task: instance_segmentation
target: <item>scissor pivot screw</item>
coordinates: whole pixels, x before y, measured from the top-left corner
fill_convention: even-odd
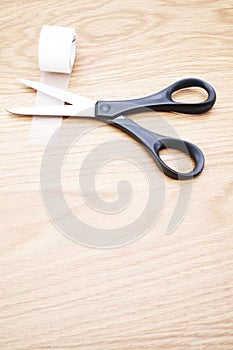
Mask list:
[[[102,112],[106,113],[110,111],[111,107],[109,104],[105,104],[101,105],[101,109],[100,107],[101,112]]]

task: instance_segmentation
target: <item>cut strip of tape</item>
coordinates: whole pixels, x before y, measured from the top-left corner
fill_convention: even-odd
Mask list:
[[[43,26],[40,34],[38,52],[39,66],[42,72],[41,75],[40,82],[66,90],[68,87],[69,81],[75,58],[76,40],[75,30],[73,28],[52,26]],[[33,116],[29,138],[29,144],[40,145],[46,145],[53,134],[61,125],[62,121],[62,117],[41,117]],[[64,102],[37,91],[35,102],[35,105],[63,105]]]

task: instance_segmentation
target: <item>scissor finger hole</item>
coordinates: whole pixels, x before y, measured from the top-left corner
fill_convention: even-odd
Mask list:
[[[171,148],[164,148],[159,151],[159,155],[162,160],[167,166],[176,171],[180,173],[185,173],[189,172],[193,170],[195,166],[195,163],[191,157],[185,153],[179,150]]]
[[[207,91],[205,89],[198,87],[193,87],[189,88],[186,88],[175,91],[172,95],[172,99],[174,102],[191,103],[199,103],[204,101],[207,99],[208,95]]]

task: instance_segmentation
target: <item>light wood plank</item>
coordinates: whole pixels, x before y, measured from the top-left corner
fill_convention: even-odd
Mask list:
[[[233,107],[232,92],[233,68],[232,42],[233,20],[233,3],[229,0],[151,1],[132,0],[72,1],[53,0],[11,1],[3,0],[0,5],[1,20],[0,49],[1,84],[0,135],[1,158],[0,167],[1,205],[0,279],[1,283],[0,306],[0,348],[5,350],[32,349],[55,349],[112,350],[118,349],[233,350],[233,268],[232,171],[233,167],[232,146],[232,125]],[[91,98],[108,99],[133,98],[153,93],[181,78],[192,76],[206,80],[216,88],[218,99],[213,110],[202,116],[188,116],[166,113],[160,113],[177,131],[181,137],[198,144],[206,155],[206,166],[202,175],[193,181],[191,201],[184,220],[172,235],[166,235],[166,228],[179,192],[180,184],[166,178],[166,198],[160,218],[150,231],[138,241],[121,249],[101,250],[86,248],[70,241],[60,234],[47,217],[40,197],[40,170],[43,148],[27,145],[31,119],[12,116],[5,112],[5,107],[31,105],[34,100],[35,93],[19,84],[15,79],[19,77],[38,79],[40,75],[37,59],[37,49],[39,34],[43,24],[75,27],[78,34],[77,56],[69,88]],[[74,147],[64,170],[64,188],[67,198],[75,213],[80,212],[86,220],[94,220],[94,225],[101,225],[103,219],[99,216],[91,217],[85,204],[79,201],[76,172],[81,161],[95,145],[111,138],[131,139],[107,125],[95,123],[96,128]],[[99,187],[100,195],[107,200],[115,199],[115,182],[132,176],[137,201],[132,213],[123,215],[122,222],[140,210],[145,196],[145,183],[139,169],[133,170],[130,165],[112,164],[102,173]],[[162,127],[154,113],[144,116],[140,115],[132,117],[141,124],[159,132]],[[146,152],[139,150],[150,166],[150,171],[157,171]],[[81,126],[90,125],[84,120],[79,122]],[[136,149],[141,147],[134,141]]]

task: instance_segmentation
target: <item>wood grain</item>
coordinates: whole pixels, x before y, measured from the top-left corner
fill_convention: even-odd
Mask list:
[[[233,4],[231,0],[148,1],[135,0],[69,1],[55,0],[9,1],[3,0],[0,5],[1,21],[0,42],[1,125],[0,140],[1,153],[0,172],[1,206],[0,279],[1,283],[0,306],[0,348],[4,350],[35,349],[57,349],[110,350],[116,349],[233,350],[233,267],[232,172],[233,168],[232,145],[232,127],[233,105],[232,92],[233,68]],[[179,79],[190,76],[202,78],[214,86],[217,92],[217,103],[211,112],[199,117],[162,113],[163,119],[171,124],[180,136],[197,144],[205,152],[206,164],[203,174],[192,182],[192,197],[184,220],[172,235],[166,235],[166,228],[179,192],[180,184],[166,178],[166,199],[159,219],[144,237],[132,244],[119,249],[105,250],[90,249],[72,242],[59,233],[47,217],[40,195],[40,165],[44,150],[40,147],[27,145],[31,118],[11,116],[5,111],[5,107],[31,105],[36,93],[21,86],[15,79],[19,77],[38,79],[40,75],[37,59],[38,37],[43,24],[75,27],[78,34],[77,57],[69,88],[91,98],[108,99],[132,98],[152,93]],[[75,212],[79,211],[86,220],[91,218],[84,203],[79,203],[75,170],[80,160],[97,144],[109,138],[130,139],[118,131],[97,122],[92,130],[74,149],[64,171],[64,187],[67,199]],[[118,166],[114,164],[101,174],[100,195],[107,200],[114,199],[116,195],[114,187],[118,181],[131,174],[138,200],[133,211],[140,210],[144,197],[145,184],[139,170],[131,170],[130,165]],[[161,127],[153,113],[144,117],[140,115],[134,117],[136,121],[156,131]],[[141,149],[142,154],[151,166],[151,171],[157,171],[146,153]],[[96,214],[94,224],[101,225],[102,219]],[[80,127],[90,122],[82,120]],[[129,217],[123,214],[122,222]]]

